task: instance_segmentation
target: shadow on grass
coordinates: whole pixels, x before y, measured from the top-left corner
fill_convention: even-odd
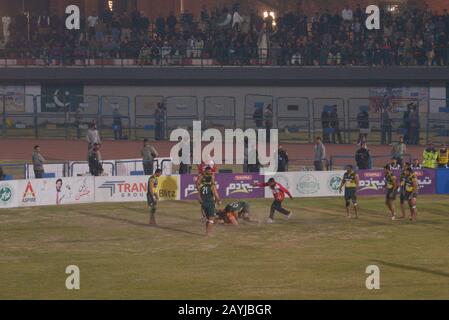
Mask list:
[[[203,237],[204,235],[202,234],[193,232],[186,230],[179,229],[171,227],[163,226],[157,225],[159,226],[152,226],[148,224],[139,222],[133,220],[102,214],[95,213],[81,212],[77,212],[82,215],[93,217],[110,220],[120,222],[126,223],[131,225],[141,227],[154,228],[182,233]]]
[[[425,268],[401,264],[388,262],[380,260],[373,260],[373,262],[374,262],[386,265],[391,267],[403,269],[403,270],[416,271],[430,274],[437,275],[449,278],[449,273]]]

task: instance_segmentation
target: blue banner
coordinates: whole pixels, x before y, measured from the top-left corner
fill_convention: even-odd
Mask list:
[[[437,169],[437,186],[436,190],[437,194],[449,194],[449,169]]]

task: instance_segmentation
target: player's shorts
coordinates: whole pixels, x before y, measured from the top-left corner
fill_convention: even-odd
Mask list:
[[[154,196],[152,194],[148,193],[147,194],[147,202],[149,206],[155,206],[157,202],[155,200]]]
[[[396,200],[397,193],[397,189],[388,189],[386,195],[386,200]]]
[[[353,188],[345,188],[344,198],[347,206],[349,206],[349,202],[352,201],[353,204],[356,204],[357,202],[356,190]]]
[[[216,210],[215,205],[216,204],[207,202],[202,204],[202,209],[204,213],[204,215],[208,218],[212,218],[216,216]]]
[[[412,198],[417,198],[417,193],[413,191],[414,192],[409,192],[405,191],[404,196],[405,200],[407,200],[408,201],[414,199]]]

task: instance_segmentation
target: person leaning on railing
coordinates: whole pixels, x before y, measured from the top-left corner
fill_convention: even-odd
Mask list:
[[[148,139],[144,139],[144,144],[142,149],[141,150],[142,162],[144,170],[144,174],[147,175],[152,175],[154,170],[154,164],[153,166],[154,159],[158,157],[158,153],[156,149],[152,146],[150,144]]]

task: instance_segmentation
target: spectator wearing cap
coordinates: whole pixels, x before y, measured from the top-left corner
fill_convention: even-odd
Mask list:
[[[154,159],[158,157],[158,153],[156,149],[152,146],[151,145],[148,139],[144,139],[143,146],[141,150],[142,162],[144,170],[144,174],[147,175],[152,175],[154,170]]]
[[[40,179],[43,178],[44,174],[44,165],[45,159],[40,152],[40,145],[35,145],[34,148],[32,155],[32,160],[33,168],[35,176],[36,179]]]

